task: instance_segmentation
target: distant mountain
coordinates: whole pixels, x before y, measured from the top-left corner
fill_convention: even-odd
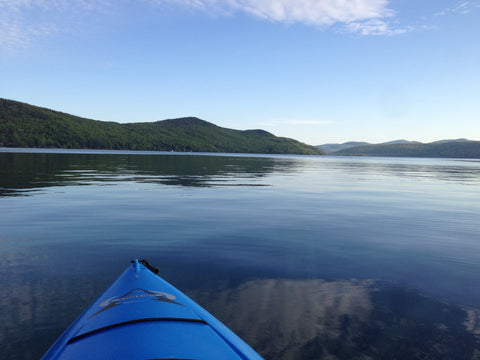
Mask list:
[[[329,144],[317,145],[316,147],[328,154],[331,153],[342,150],[358,146],[367,145],[370,143],[364,142],[355,142],[351,141],[351,142],[342,143],[342,144],[333,143]]]
[[[453,139],[439,140],[432,143],[438,143],[455,142],[463,142],[468,141],[470,140],[463,138],[459,138],[461,139]]]
[[[397,144],[414,143],[420,143],[416,141],[410,141],[402,139],[401,140],[397,140],[381,143],[381,145],[386,145]]]
[[[87,119],[11,100],[0,99],[0,146],[13,147],[61,148],[90,149],[141,150],[210,152],[255,153],[302,154],[317,155],[324,154],[318,148],[304,144],[292,139],[277,137],[263,130],[249,130],[243,131],[224,128],[194,117],[172,119],[148,123],[130,123],[124,124]]]
[[[454,158],[480,158],[480,141],[472,141],[460,139],[458,140],[446,140],[429,143],[409,142],[370,145],[366,145],[348,148],[332,153],[334,155],[374,156],[409,157],[431,157]]]
[[[380,145],[378,144],[371,144],[367,142],[361,142],[349,141],[351,142],[341,143],[342,144],[334,143],[319,145],[316,146],[316,147],[328,154],[331,154],[339,151],[344,150],[351,148],[360,146],[373,145]],[[414,143],[418,143],[419,142],[403,140],[396,140],[383,143],[380,144],[384,145],[391,144]]]

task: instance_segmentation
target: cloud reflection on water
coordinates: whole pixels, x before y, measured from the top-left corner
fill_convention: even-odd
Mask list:
[[[256,349],[266,360],[315,359],[477,359],[480,352],[480,310],[451,305],[395,283],[370,279],[329,281],[322,279],[297,280],[293,279],[257,279],[240,283],[232,287],[226,287],[224,281],[219,281],[213,288],[217,291],[194,288],[184,289],[187,293]],[[107,285],[107,279],[96,277],[51,273],[47,276],[23,278],[17,270],[15,276],[4,284],[0,298],[1,307],[10,311],[0,313],[0,318],[4,331],[0,332],[0,342],[8,346],[2,350],[16,358],[31,359],[38,358],[69,324]],[[26,274],[32,274],[32,269],[25,269]]]
[[[353,280],[327,281],[319,279],[305,280],[275,279],[263,279],[246,282],[234,289],[225,289],[214,293],[198,292],[191,295],[235,331],[267,359],[460,359],[473,359],[480,354],[479,310],[459,308],[391,283],[369,280]]]

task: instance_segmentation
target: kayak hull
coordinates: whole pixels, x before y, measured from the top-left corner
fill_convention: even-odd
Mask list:
[[[44,356],[42,360],[67,359],[262,359],[254,350],[218,320],[183,293],[156,275],[144,265],[135,260],[110,287],[76,319]]]

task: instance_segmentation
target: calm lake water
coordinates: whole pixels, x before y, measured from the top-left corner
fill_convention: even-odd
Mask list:
[[[224,322],[267,359],[480,359],[480,161],[431,159],[184,154],[0,149],[0,359],[39,359],[72,320],[124,270],[133,258],[146,258],[160,269],[160,275],[190,296]]]

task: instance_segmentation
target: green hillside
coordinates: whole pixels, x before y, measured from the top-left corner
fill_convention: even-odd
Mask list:
[[[319,155],[324,153],[315,147],[290,139],[277,137],[263,130],[250,130],[242,131],[223,128],[199,119],[191,117],[147,123],[132,123],[124,124],[86,119],[71,115],[6,99],[0,99],[0,146],[18,147],[92,149],[133,150],[178,151],[209,152],[252,153],[303,154]]]
[[[332,154],[337,155],[374,156],[407,157],[431,157],[454,158],[480,158],[480,141],[443,141],[445,142],[422,143],[414,142],[390,144],[385,144],[369,145],[353,147],[335,152]]]

